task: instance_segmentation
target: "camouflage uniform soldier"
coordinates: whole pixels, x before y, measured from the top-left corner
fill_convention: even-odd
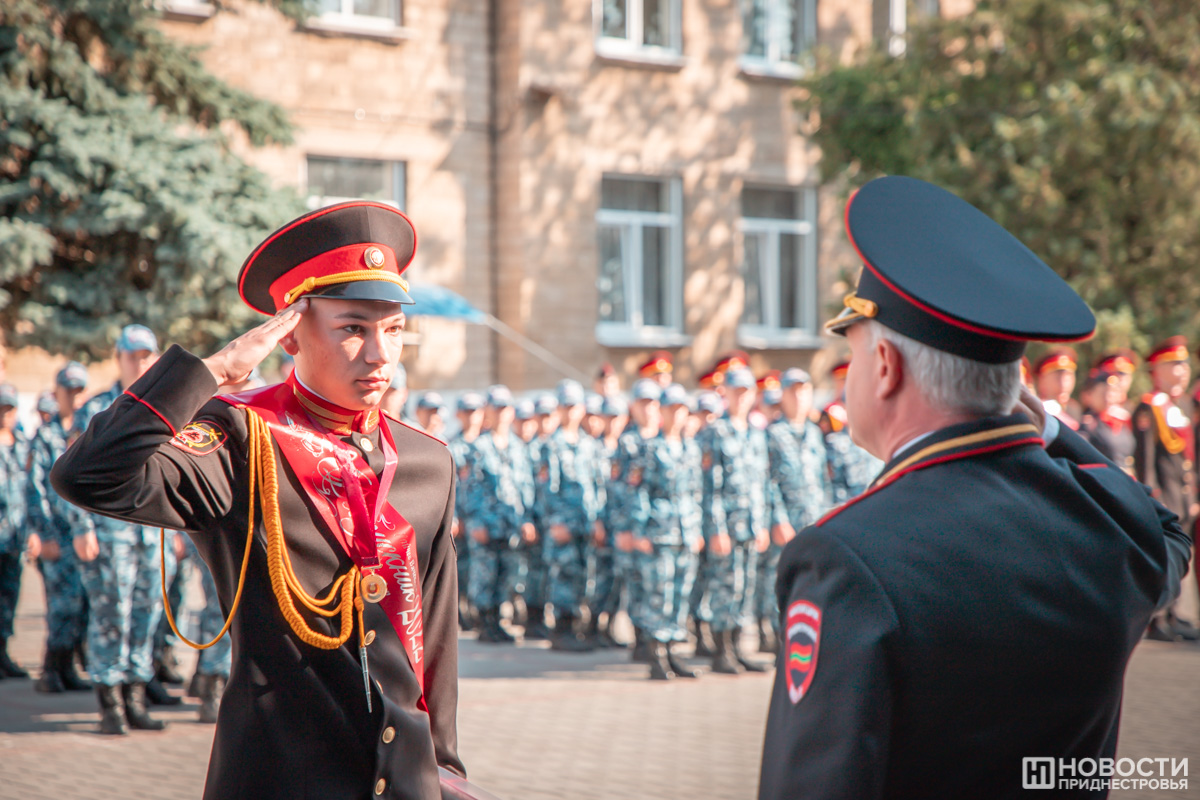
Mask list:
[[[715,655],[715,644],[711,630],[712,615],[705,583],[702,576],[706,575],[707,550],[702,547],[697,557],[697,579],[693,581],[689,604],[691,622],[696,636],[695,655],[709,657]],[[689,419],[687,428],[690,438],[697,441],[701,432],[724,414],[724,402],[721,396],[714,391],[702,390],[695,396],[695,407]]]
[[[22,570],[22,553],[25,547],[26,509],[26,444],[19,435],[17,429],[17,393],[10,384],[0,385],[0,678],[29,678],[28,674],[12,661],[7,651],[7,643],[14,631],[14,615],[19,596]]]
[[[211,724],[216,723],[219,704],[230,675],[232,658],[232,636],[226,635],[210,647],[199,651],[194,680],[194,691],[188,691],[201,699],[199,722]],[[225,618],[211,573],[200,557],[190,537],[180,532],[185,541],[186,559],[197,565],[205,598],[205,604],[198,617],[197,624],[197,642],[211,642],[224,627]]]
[[[633,401],[629,410],[631,424],[619,436],[611,464],[611,478],[609,482],[609,511],[611,531],[628,545],[630,538],[626,535],[641,536],[646,514],[636,514],[635,505],[640,499],[636,486],[631,484],[630,479],[648,441],[658,436],[661,425],[660,401],[662,388],[658,381],[644,376],[635,383],[632,390]],[[628,576],[630,614],[635,626],[635,640],[634,661],[646,661],[650,658],[648,632],[642,630],[636,621],[643,616],[635,611],[645,603],[645,590],[634,553],[627,547],[617,547],[620,572]]]
[[[760,555],[755,607],[760,638],[760,652],[776,652],[778,643],[777,621],[779,616],[775,593],[776,571],[782,548],[800,530],[816,522],[829,506],[829,493],[825,442],[820,428],[808,417],[812,409],[813,387],[809,374],[800,368],[790,368],[782,374],[780,403],[782,415],[767,427],[769,474],[768,499],[771,529],[771,545]]]
[[[613,637],[612,625],[616,614],[620,608],[629,570],[628,557],[614,548],[614,537],[621,512],[621,488],[617,483],[621,469],[618,463],[620,441],[628,415],[628,406],[622,398],[614,395],[603,398],[600,413],[602,425],[597,444],[599,455],[598,472],[603,477],[601,522],[604,528],[604,535],[595,540],[591,561],[592,593],[589,603],[590,618],[587,633],[589,640],[601,647],[623,646]]]
[[[92,687],[76,672],[75,655],[83,646],[87,625],[87,601],[81,580],[78,561],[73,545],[74,535],[92,530],[91,516],[62,500],[49,485],[49,470],[83,429],[74,423],[88,378],[87,370],[77,362],[70,362],[57,374],[55,393],[58,411],[49,422],[40,427],[31,442],[29,479],[27,497],[32,546],[31,552],[40,556],[38,562],[45,586],[48,628],[44,667],[35,688],[41,692],[88,691]]]
[[[128,727],[149,730],[163,730],[165,723],[146,714],[146,687],[155,677],[155,638],[162,612],[160,530],[92,514],[92,529],[75,533],[74,549],[80,561],[80,576],[88,598],[88,668],[97,693],[101,711],[100,733],[118,735],[128,734]],[[105,410],[153,364],[158,354],[157,338],[149,329],[137,324],[124,327],[115,347],[120,379],[118,383],[84,404],[73,420],[78,430],[84,430],[93,416]],[[179,703],[159,685],[157,696]]]
[[[537,537],[529,512],[533,499],[532,481],[524,444],[512,431],[514,413],[512,393],[504,385],[490,387],[487,396],[487,413],[490,429],[476,440],[472,462],[469,494],[466,503],[465,525],[472,550],[469,578],[471,599],[481,617],[480,642],[510,642],[514,639],[500,625],[500,607],[509,584],[521,582],[521,557],[515,557],[520,540],[531,541]],[[511,583],[507,574],[514,571],[518,573]]]
[[[628,505],[634,518],[629,530],[619,534],[618,547],[631,553],[636,567],[634,585],[640,586],[630,610],[636,627],[648,639],[650,679],[664,680],[676,677],[696,678],[698,674],[684,664],[671,649],[674,643],[685,641],[689,599],[697,568],[696,554],[701,544],[701,459],[698,443],[683,436],[690,412],[687,391],[675,383],[661,393],[662,431],[643,443],[625,478],[631,499]]]
[[[459,397],[456,413],[461,429],[447,444],[455,463],[458,483],[455,498],[455,520],[453,524],[454,540],[457,550],[457,566],[459,601],[459,625],[464,630],[472,630],[476,623],[476,615],[469,598],[469,577],[470,547],[463,523],[465,516],[465,502],[470,490],[470,479],[475,443],[482,430],[484,397],[476,392],[467,392]]]
[[[548,584],[548,568],[545,555],[546,541],[549,536],[549,527],[545,517],[549,479],[549,468],[546,460],[547,442],[557,424],[557,400],[552,393],[544,393],[534,401],[530,410],[518,410],[518,417],[527,413],[531,415],[532,424],[527,426],[531,431],[527,446],[527,455],[534,482],[534,499],[531,517],[535,525],[537,536],[535,542],[522,544],[529,550],[529,567],[524,598],[528,617],[524,632],[524,640],[544,640],[550,638],[550,631],[545,622]]]
[[[712,667],[715,673],[735,674],[743,670],[764,671],[765,667],[744,657],[740,650],[740,628],[753,602],[757,554],[769,544],[766,502],[767,459],[765,434],[748,423],[748,416],[755,399],[755,379],[748,369],[735,368],[726,373],[727,414],[702,431],[698,438],[702,456],[703,484],[703,529],[707,554],[705,580],[712,611],[711,628],[717,645]]]
[[[576,628],[586,594],[586,569],[589,546],[596,534],[599,513],[598,486],[603,478],[599,473],[596,441],[582,431],[580,427],[585,413],[583,388],[577,381],[565,380],[559,383],[557,391],[561,424],[546,444],[544,455],[547,481],[544,516],[550,535],[545,545],[545,556],[549,571],[549,598],[555,612],[555,629],[551,644],[554,649],[574,651],[589,650],[591,646]]]

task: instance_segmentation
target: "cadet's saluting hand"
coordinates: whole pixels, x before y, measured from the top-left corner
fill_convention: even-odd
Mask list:
[[[215,354],[203,360],[219,385],[244,382],[250,374],[274,349],[281,339],[294,329],[307,309],[309,300],[302,299],[277,314],[269,320],[236,338]]]

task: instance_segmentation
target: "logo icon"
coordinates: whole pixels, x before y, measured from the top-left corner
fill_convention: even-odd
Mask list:
[[[376,269],[382,268],[385,263],[385,256],[382,250],[377,247],[369,247],[364,252],[364,261],[369,268]]]
[[[1052,789],[1056,788],[1055,775],[1055,761],[1053,757],[1024,757],[1022,761],[1022,789]]]
[[[801,600],[793,603],[788,607],[787,618],[787,642],[784,667],[786,676],[786,683],[790,701],[795,705],[805,696],[812,682],[817,665],[821,619],[821,611],[816,605],[808,601]]]

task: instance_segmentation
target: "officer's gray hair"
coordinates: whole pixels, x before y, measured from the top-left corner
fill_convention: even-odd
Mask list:
[[[989,416],[1009,414],[1016,402],[1020,391],[1020,361],[992,365],[938,350],[888,328],[875,320],[866,320],[872,348],[882,339],[891,342],[901,354],[907,368],[929,404],[943,412]]]

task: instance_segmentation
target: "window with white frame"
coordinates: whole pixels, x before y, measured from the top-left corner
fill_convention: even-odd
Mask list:
[[[406,179],[405,162],[309,155],[307,159],[307,175],[306,180],[309,207],[314,209],[351,199],[370,199],[390,204],[401,210],[405,209],[405,187]]]
[[[682,203],[680,182],[676,179],[652,179],[606,175],[601,182],[601,206],[597,213],[599,264],[597,279],[598,305],[597,337],[602,343],[615,345],[661,342],[680,336],[682,326]]]
[[[593,0],[598,33],[597,50],[602,54],[621,55],[678,56],[681,51],[681,0]]]
[[[338,26],[387,29],[395,28],[401,24],[401,0],[317,0],[317,21]]]
[[[811,49],[816,39],[816,0],[742,0],[743,24],[743,65],[760,65],[766,67],[774,65],[794,65],[801,55]]]
[[[747,187],[742,190],[742,217],[740,223],[743,241],[743,269],[745,300],[739,335],[746,339],[759,339],[764,346],[793,344],[816,337],[816,299],[817,260],[816,241],[817,195],[815,188],[783,188]]]

